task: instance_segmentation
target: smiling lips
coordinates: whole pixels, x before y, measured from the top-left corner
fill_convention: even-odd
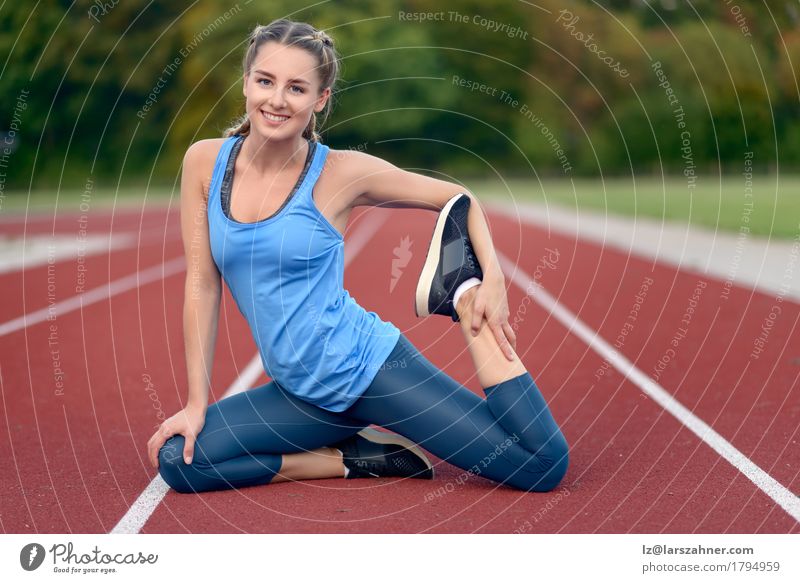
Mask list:
[[[262,115],[268,120],[274,122],[278,122],[278,123],[286,121],[290,116],[278,115],[274,114],[261,110]]]

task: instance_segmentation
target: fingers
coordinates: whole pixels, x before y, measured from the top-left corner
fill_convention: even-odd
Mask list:
[[[152,436],[148,442],[148,457],[150,462],[153,467],[158,468],[158,453],[160,449],[164,442],[160,439],[160,435],[158,432]]]
[[[472,304],[470,325],[472,337],[477,336],[479,332],[484,319],[486,319],[498,345],[508,360],[513,362],[516,357],[515,351],[516,343],[516,335],[508,320],[508,310],[502,305],[493,310],[489,314],[486,310],[486,303],[478,290]]]
[[[183,455],[184,455],[184,460],[187,465],[191,464],[192,460],[195,441],[194,435],[185,435],[185,443]]]
[[[478,335],[480,328],[484,315],[484,305],[482,301],[478,301],[477,298],[473,302],[472,308],[471,329],[473,337]]]
[[[507,320],[503,324],[503,328],[505,332],[506,336],[514,349],[516,349],[516,335],[511,325]]]
[[[158,431],[152,436],[148,442],[148,455],[150,462],[153,467],[158,468],[159,464],[158,459],[159,452],[164,443],[175,433],[167,426],[163,424]]]
[[[515,356],[514,352],[505,334],[503,325],[499,323],[490,324],[490,326],[499,346],[508,360],[513,361]]]

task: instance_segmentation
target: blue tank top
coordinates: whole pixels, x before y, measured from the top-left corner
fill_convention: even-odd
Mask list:
[[[390,322],[382,321],[375,312],[369,312],[359,305],[343,287],[344,259],[344,239],[318,209],[312,198],[313,188],[322,170],[329,148],[321,143],[309,142],[309,155],[300,178],[282,206],[271,216],[257,222],[239,223],[222,209],[229,198],[236,156],[245,138],[237,135],[224,141],[216,160],[208,198],[208,222],[212,256],[240,311],[248,322],[266,372],[276,383],[295,396],[330,411],[343,412],[367,389],[398,341],[401,331]]]

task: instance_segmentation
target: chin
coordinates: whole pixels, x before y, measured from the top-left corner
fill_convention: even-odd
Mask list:
[[[292,128],[283,127],[277,128],[260,124],[254,126],[251,121],[251,132],[254,127],[257,127],[258,133],[268,137],[283,138],[287,138],[303,133],[299,131]]]

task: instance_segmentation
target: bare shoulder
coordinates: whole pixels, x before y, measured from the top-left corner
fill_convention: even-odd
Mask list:
[[[330,149],[328,155],[328,163],[325,165],[330,167],[331,173],[335,176],[348,180],[361,179],[380,171],[385,171],[395,167],[392,164],[378,157],[357,149],[344,149],[342,150]]]
[[[363,151],[352,149],[335,150],[330,148],[323,173],[328,175],[323,183],[337,193],[338,203],[344,208],[355,206],[364,193],[373,188],[375,182],[388,178],[386,173],[398,170],[396,166],[378,157]]]
[[[193,143],[187,150],[185,156],[185,160],[194,164],[201,163],[202,161],[215,160],[223,143],[229,138],[213,138],[209,139],[203,139]]]
[[[200,140],[192,144],[185,153],[183,162],[185,179],[191,182],[201,182],[203,186],[203,190],[204,196],[207,196],[210,185],[216,158],[223,144],[228,138],[212,138]]]

